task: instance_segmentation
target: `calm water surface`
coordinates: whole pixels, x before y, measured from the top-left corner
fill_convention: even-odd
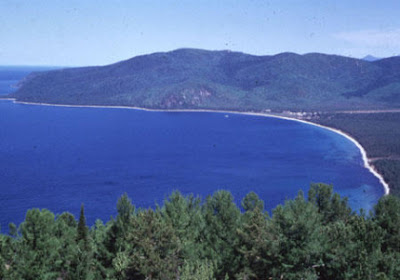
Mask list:
[[[78,216],[80,204],[84,202],[88,223],[92,224],[97,217],[105,221],[116,213],[116,200],[125,192],[130,196],[137,207],[148,207],[160,202],[175,189],[185,194],[193,193],[204,197],[220,189],[231,190],[237,202],[249,191],[255,191],[266,203],[268,211],[287,198],[293,198],[301,188],[307,192],[310,182],[324,182],[333,184],[337,192],[348,197],[353,208],[369,209],[385,193],[380,183],[363,165],[360,152],[354,144],[338,134],[316,127],[292,121],[252,116],[216,113],[183,113],[151,112],[123,109],[73,108],[15,104],[10,101],[0,101],[0,224],[4,231],[9,222],[20,223],[24,218],[27,209],[35,207],[49,209],[57,213],[69,211]]]

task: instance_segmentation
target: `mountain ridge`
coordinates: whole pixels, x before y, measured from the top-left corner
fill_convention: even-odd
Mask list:
[[[366,56],[361,59],[363,60],[372,62],[375,61],[382,59],[383,58],[376,57],[372,55],[366,55]]]
[[[162,52],[138,56],[108,65],[71,68],[33,73],[22,81],[18,90],[9,96],[20,101],[77,105],[112,105],[164,109],[225,109],[241,111],[286,110],[306,111],[319,110],[326,111],[350,109],[377,109],[400,108],[400,57],[392,57],[371,62],[360,59],[319,53],[310,53],[302,55],[288,52],[272,55],[259,56],[225,50],[217,51],[184,48],[168,52]]]

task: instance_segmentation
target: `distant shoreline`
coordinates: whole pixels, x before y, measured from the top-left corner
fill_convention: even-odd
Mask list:
[[[358,141],[348,134],[338,129],[333,128],[312,122],[291,117],[277,115],[273,114],[253,112],[246,112],[223,110],[201,109],[152,109],[140,107],[128,106],[118,106],[96,105],[78,105],[56,104],[46,103],[32,102],[18,101],[14,98],[1,98],[0,96],[0,100],[7,100],[17,104],[35,105],[46,106],[60,107],[83,108],[91,108],[114,109],[126,109],[146,111],[155,112],[201,112],[229,114],[237,114],[254,116],[269,117],[288,120],[295,121],[315,126],[332,131],[346,138],[355,144],[358,149],[360,150],[364,164],[364,167],[368,169],[374,176],[378,178],[379,182],[383,185],[385,194],[386,195],[390,194],[390,189],[388,184],[385,181],[382,175],[377,172],[375,168],[371,165],[366,152],[362,145]]]

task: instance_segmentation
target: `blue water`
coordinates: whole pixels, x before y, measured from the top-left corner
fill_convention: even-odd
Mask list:
[[[270,210],[287,198],[294,198],[300,188],[307,192],[310,182],[330,182],[340,194],[348,197],[353,209],[370,209],[384,192],[379,182],[363,165],[360,152],[352,142],[333,132],[303,123],[272,118],[218,113],[183,113],[151,112],[123,109],[75,108],[15,104],[10,101],[0,101],[0,224],[4,230],[10,221],[18,224],[23,220],[27,209],[35,207],[49,209],[57,213],[69,211],[78,216],[80,204],[84,202],[88,223],[92,224],[97,217],[105,221],[116,213],[116,200],[126,191],[137,207],[150,207],[160,202],[175,189],[185,194],[193,193],[204,197],[220,189],[230,190],[238,202],[247,193],[254,190],[266,203],[266,208]]]

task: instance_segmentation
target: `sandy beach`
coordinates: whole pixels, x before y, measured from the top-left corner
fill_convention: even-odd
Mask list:
[[[61,104],[39,103],[18,101],[12,98],[0,98],[0,100],[8,100],[14,103],[19,104],[33,105],[48,106],[65,107],[78,108],[87,108],[126,109],[147,111],[158,112],[201,112],[229,114],[236,114],[276,118],[300,122],[303,123],[315,126],[332,131],[346,138],[355,144],[361,153],[364,164],[364,167],[368,169],[380,182],[384,188],[385,195],[389,194],[390,190],[389,185],[385,182],[384,178],[380,175],[370,163],[365,150],[359,142],[355,139],[343,131],[326,126],[303,120],[285,116],[281,116],[267,113],[247,112],[231,111],[220,110],[198,109],[151,109],[138,107],[126,106],[110,106],[88,105],[71,105]]]

